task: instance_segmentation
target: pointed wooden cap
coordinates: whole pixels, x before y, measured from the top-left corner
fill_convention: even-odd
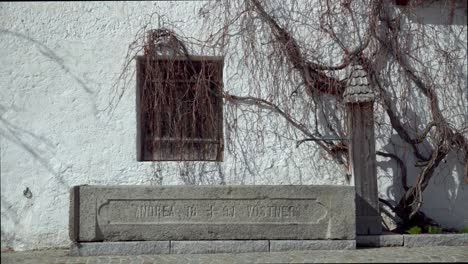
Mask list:
[[[352,67],[350,76],[348,79],[347,87],[344,93],[344,103],[355,103],[372,102],[376,99],[374,93],[369,84],[367,73],[362,67],[361,65],[355,63],[350,67]]]

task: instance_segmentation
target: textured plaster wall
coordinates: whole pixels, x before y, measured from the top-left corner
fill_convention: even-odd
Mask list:
[[[343,170],[322,157],[319,151],[300,152],[293,144],[266,144],[265,150],[255,160],[255,171],[251,171],[249,159],[242,162],[232,160],[227,152],[224,164],[208,164],[203,175],[183,175],[170,164],[137,163],[135,141],[136,131],[134,90],[130,88],[112,113],[107,110],[114,94],[112,87],[121,71],[127,49],[136,32],[149,19],[148,14],[155,10],[166,15],[168,20],[174,20],[182,34],[197,36],[203,34],[202,21],[197,14],[203,2],[121,2],[117,3],[105,2],[25,3],[0,3],[0,119],[1,231],[2,248],[10,247],[19,250],[68,246],[68,191],[71,186],[83,184],[269,184],[346,184]],[[455,205],[468,198],[467,188],[458,182],[448,183],[456,192],[456,201],[445,195],[426,197],[436,206],[425,209],[444,224],[460,227],[467,224],[468,211],[460,211]],[[235,92],[236,80],[232,78],[232,83],[226,83],[225,88]],[[385,191],[392,183],[382,179],[380,189]],[[456,182],[457,172],[450,172],[448,178]],[[230,76],[230,66],[226,64],[225,76]],[[243,146],[248,149],[255,149],[255,144]]]

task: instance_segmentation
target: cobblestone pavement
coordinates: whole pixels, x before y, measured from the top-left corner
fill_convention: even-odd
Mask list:
[[[215,264],[222,263],[318,263],[331,262],[340,263],[344,262],[353,263],[390,262],[468,262],[468,247],[426,247],[416,248],[394,247],[374,248],[351,250],[332,250],[297,251],[264,253],[220,254],[165,255],[123,256],[81,257],[73,257],[67,256],[68,250],[50,250],[6,253],[2,253],[1,258],[1,264],[24,264],[28,263],[41,264],[113,264],[125,264],[129,263],[134,264],[194,263],[211,263]]]

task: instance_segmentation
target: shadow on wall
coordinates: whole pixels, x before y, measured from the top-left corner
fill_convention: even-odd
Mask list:
[[[6,120],[2,116],[6,110],[4,106],[0,105],[0,137],[23,149],[27,153],[42,166],[52,175],[55,182],[62,188],[68,189],[71,186],[65,180],[60,170],[55,170],[50,160],[55,148],[53,144],[48,140],[29,131],[19,127]],[[21,223],[23,217],[22,214],[25,210],[30,210],[34,202],[33,193],[40,192],[37,186],[29,186],[33,189],[32,193],[28,186],[25,190],[19,189],[9,190],[15,192],[22,192],[22,195],[28,199],[25,204],[19,201],[11,202],[11,195],[1,195],[1,251],[12,250],[15,244],[27,244],[27,241],[17,236],[17,230],[25,225]],[[4,185],[7,182],[2,179]],[[2,190],[9,186],[3,186]],[[15,197],[20,197],[16,193]],[[0,167],[4,167],[2,163]],[[19,181],[22,179],[16,179]]]
[[[92,106],[95,115],[96,115],[103,110],[98,110],[95,100],[96,92],[87,85],[84,80],[79,77],[70,70],[70,68],[65,65],[64,59],[59,56],[51,49],[39,41],[21,33],[15,32],[10,31],[6,29],[0,29],[0,35],[4,34],[16,37],[27,41],[31,43],[36,44],[41,54],[57,64],[62,70],[66,74],[70,75],[79,85],[82,89],[90,98],[90,102],[93,102]]]
[[[468,225],[468,212],[466,208],[466,201],[468,197],[468,185],[464,183],[462,154],[452,151],[439,165],[435,171],[423,195],[424,200],[421,209],[427,216],[432,218],[444,227],[451,227],[460,228]],[[451,27],[431,27],[431,25],[467,25],[467,2],[456,0],[456,8],[451,21],[449,1],[436,1],[427,5],[414,8],[411,12],[416,14],[409,19],[415,23],[429,25],[429,28],[438,28],[443,33],[452,34]],[[424,167],[417,166],[412,147],[401,139],[398,135],[392,135],[386,145],[381,148],[384,152],[391,153],[399,157],[407,165],[407,184],[411,187]],[[388,188],[380,193],[386,192],[387,197],[394,198],[397,204],[405,192],[402,182],[402,172],[395,160],[387,158],[383,161],[378,162],[377,166],[383,170],[393,172],[388,175],[391,179]],[[430,111],[425,112],[415,101],[405,106],[404,115],[406,120],[412,120],[405,123],[409,131],[414,131],[418,124],[427,124],[431,118]],[[384,73],[388,88],[392,88],[391,97],[398,98],[398,83],[394,81],[392,68],[396,62],[387,57],[382,57],[382,72],[386,67],[389,71]],[[429,142],[425,141],[417,146],[424,156],[428,157],[431,146]],[[457,73],[455,76],[461,76],[462,81],[466,82],[466,75],[463,65],[455,65]],[[457,34],[452,41],[466,50],[466,40]],[[417,45],[415,38],[411,35],[404,47],[410,48],[412,44]],[[412,99],[422,97],[416,94],[413,89],[407,89]],[[396,105],[392,105],[393,109],[398,109]],[[468,87],[464,84],[459,87]],[[443,41],[449,41],[448,37]],[[457,105],[460,109],[464,108]]]
[[[426,212],[432,215],[435,220],[440,219],[439,222],[442,226],[453,227],[460,229],[468,226],[468,212],[467,208],[468,194],[468,184],[464,182],[464,170],[462,158],[462,154],[452,151],[442,163],[436,171],[437,175],[431,179],[429,184],[424,194],[424,203],[421,210]]]
[[[411,11],[415,14],[409,18],[410,20],[416,23],[420,23],[428,25],[466,25],[467,23],[468,4],[467,4],[466,0],[454,0],[455,6],[453,10],[453,14],[451,14],[452,10],[451,11],[450,1],[435,1],[426,5],[419,6],[415,8]]]
[[[464,184],[463,177],[463,163],[458,154],[452,151],[434,172],[428,186],[423,193],[424,203],[421,210],[428,216],[435,220],[444,227],[453,228],[461,228],[467,225],[468,213],[466,210],[466,200],[468,197],[468,185]],[[388,144],[382,148],[385,152],[394,154],[404,161],[407,166],[407,180],[408,188],[412,186],[423,167],[416,167],[416,161],[412,153],[411,147],[397,135],[393,135],[390,139]],[[381,161],[377,163],[378,167],[385,171],[391,170],[393,172],[391,185],[385,190],[387,197],[393,197],[397,204],[405,192],[402,183],[402,175],[401,170],[396,162],[392,159],[387,159],[387,161]]]
[[[16,250],[15,245],[20,244],[27,244],[28,240],[23,237],[19,236],[17,230],[25,227],[27,228],[22,220],[24,218],[19,211],[18,205],[19,203],[17,201],[11,202],[12,199],[5,196],[1,194],[1,209],[2,207],[1,216],[1,252],[10,251]],[[28,199],[26,206],[28,209],[32,206],[34,202]],[[11,228],[5,228],[6,226]]]
[[[45,45],[38,41],[30,37],[20,33],[14,32],[4,29],[0,29],[0,34],[5,34],[10,35],[26,40],[35,44],[39,46],[39,52],[50,59],[58,64],[65,73],[69,74],[78,82],[85,92],[89,94],[93,94],[94,93],[92,89],[87,86],[85,82],[72,73],[69,68],[65,65],[64,60],[61,58],[52,50]]]
[[[53,175],[57,182],[61,185],[68,188],[70,186],[64,182],[63,177],[59,171],[54,168],[50,161],[50,153],[54,153],[55,146],[48,140],[42,136],[39,136],[29,131],[19,127],[13,124],[5,119],[0,115],[0,136],[5,139],[24,150],[28,153],[46,169],[49,173]],[[0,105],[0,109],[5,109],[4,106]]]
[[[1,206],[2,210],[1,217],[2,221],[1,236],[1,252],[8,250],[14,250],[11,246],[16,242],[21,241],[16,237],[16,233],[7,231],[3,228],[3,224],[7,222],[11,222],[14,226],[18,226],[20,218],[17,212],[12,204],[1,194]]]
[[[67,188],[69,187],[69,184],[65,183],[61,174],[60,170],[54,169],[54,166],[50,162],[51,157],[50,153],[55,153],[55,146],[51,141],[42,136],[39,136],[29,131],[18,126],[3,118],[4,113],[8,111],[15,111],[15,107],[11,106],[9,110],[5,105],[0,105],[0,135],[4,138],[23,149],[42,165],[47,171],[53,175],[59,184]],[[60,66],[64,73],[70,75],[89,96],[93,99],[95,99],[95,92],[80,78],[70,70],[70,68],[65,65],[64,59],[59,57],[54,51],[42,43],[30,37],[20,33],[14,32],[4,29],[0,29],[0,35],[3,34],[10,35],[27,41],[37,45],[40,53]],[[98,113],[96,102],[95,100],[90,100],[93,104],[94,114]]]
[[[25,151],[27,159],[37,161],[52,177],[53,182],[62,190],[69,189],[71,185],[64,179],[64,173],[69,167],[63,168],[64,164],[56,157],[57,147],[52,141],[41,135],[36,134],[31,131],[20,126],[9,120],[6,114],[8,112],[19,112],[18,108],[11,103],[11,105],[0,105],[0,137],[10,144],[16,146]],[[24,225],[22,212],[26,210],[32,210],[32,205],[36,197],[31,195],[41,192],[35,188],[41,188],[41,186],[29,186],[26,190],[20,189],[12,189],[7,186],[2,186],[2,190],[8,190],[10,195],[2,193],[1,198],[1,227],[1,243],[2,251],[10,249],[16,244],[28,244],[29,242],[18,236],[18,229]],[[65,64],[65,60],[61,58],[52,50],[42,43],[26,35],[4,29],[0,29],[0,35],[9,35],[26,41],[30,44],[17,49],[24,49],[31,48],[35,46],[41,54],[57,64],[64,73],[72,77],[83,91],[88,95],[91,100],[87,100],[93,104],[94,114],[99,113],[95,100],[96,92],[91,89],[88,84],[71,71]],[[24,196],[29,200],[25,207],[21,207],[23,204],[18,201],[12,202],[13,197]],[[2,179],[2,183],[13,182],[21,182],[22,178],[17,179],[15,175],[10,175],[11,179],[3,181],[5,176],[0,172]],[[11,195],[11,192],[17,192],[21,194]],[[4,163],[4,159],[0,159],[0,162]],[[4,87],[4,89],[8,89],[12,87]],[[0,169],[4,166],[0,163]],[[11,166],[17,166],[14,164],[8,164]]]

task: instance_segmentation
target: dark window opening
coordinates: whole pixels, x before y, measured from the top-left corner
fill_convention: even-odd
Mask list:
[[[223,57],[181,57],[159,56],[155,58],[147,56],[138,56],[137,61],[137,157],[138,161],[223,161],[223,124],[222,87]]]
[[[404,6],[408,5],[409,1],[410,0],[395,0],[395,4],[400,6]]]

